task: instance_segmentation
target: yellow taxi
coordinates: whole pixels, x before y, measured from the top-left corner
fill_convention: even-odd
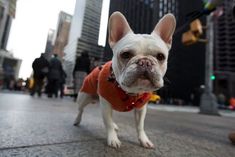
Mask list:
[[[154,93],[153,92],[150,98],[149,102],[155,103],[159,103],[159,102],[161,99],[162,98],[158,95]]]

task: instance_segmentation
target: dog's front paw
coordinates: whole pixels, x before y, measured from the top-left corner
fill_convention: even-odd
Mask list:
[[[121,144],[120,140],[119,140],[115,131],[113,130],[114,131],[109,131],[108,133],[108,137],[107,142],[110,147],[116,148],[120,148]]]
[[[119,128],[116,123],[113,123],[113,126],[116,132],[117,130],[118,132]]]
[[[151,149],[154,148],[154,144],[149,140],[145,132],[143,132],[139,134],[139,139],[140,143],[143,147]]]

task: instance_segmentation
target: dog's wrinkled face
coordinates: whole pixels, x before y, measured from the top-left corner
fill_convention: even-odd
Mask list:
[[[150,35],[146,34],[134,34],[126,20],[124,16],[120,12],[116,12],[111,15],[109,23],[109,44],[113,51],[112,66],[114,73],[117,81],[123,90],[129,93],[141,93],[145,92],[154,91],[162,87],[164,83],[163,78],[167,70],[167,66],[168,52],[171,46],[172,38],[175,28],[176,24],[174,16],[172,14],[168,14],[163,17],[156,26],[152,33]]]

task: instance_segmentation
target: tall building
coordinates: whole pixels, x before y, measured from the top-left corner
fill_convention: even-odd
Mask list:
[[[154,0],[110,0],[110,3],[109,18],[111,14],[116,11],[120,11],[126,18],[129,23],[130,26],[135,33],[150,33],[152,29],[153,17],[153,10]],[[108,43],[108,34],[107,34],[105,50],[104,55],[104,60],[106,61],[111,59],[112,55],[113,55]]]
[[[15,18],[16,4],[16,0],[1,0],[0,3],[0,48],[2,49],[6,49],[8,39],[11,26],[13,18]]]
[[[152,27],[156,26],[155,25],[156,20],[157,21],[166,14],[169,13],[173,13],[176,17],[178,20],[178,13],[179,15],[178,10],[179,8],[178,4],[179,6],[180,1],[176,0],[159,0],[152,2],[153,4],[153,20]]]
[[[102,0],[77,0],[76,3],[75,10],[72,21],[69,36],[69,40],[67,45],[65,48],[64,66],[67,73],[67,83],[70,84],[72,83],[72,72],[75,64],[75,60],[77,56],[79,56],[81,52],[86,51],[88,51],[90,57],[95,57],[99,58],[104,55],[102,55],[103,51],[103,47],[99,46],[98,47],[98,42],[100,23],[100,19],[102,7]]]
[[[191,93],[192,93],[204,83],[205,49],[205,44],[199,43],[188,47],[184,46],[181,42],[181,34],[190,28],[188,26],[175,33],[173,39],[173,43],[172,48],[170,52],[168,63],[168,70],[165,78],[170,81],[165,81],[165,87],[159,91],[162,97],[166,98],[170,97],[183,99],[189,101]],[[203,8],[203,2],[196,0],[131,0],[110,0],[110,9],[109,16],[115,11],[119,11],[123,13],[126,17],[131,27],[135,33],[150,33],[158,21],[164,14],[168,13],[172,13],[176,16],[177,24],[177,29],[186,23],[186,15],[191,12],[195,10],[199,10]],[[107,42],[105,49],[105,60],[109,60],[112,56],[112,52],[109,47]],[[205,18],[202,18],[202,21],[205,22]]]
[[[67,45],[68,41],[69,34],[71,22],[72,20],[72,16],[62,11],[59,14],[58,22],[57,24],[57,28],[54,34],[54,40],[53,38],[54,44],[53,49],[53,53],[58,55],[61,58],[63,58],[64,54],[64,47]]]
[[[12,22],[12,21],[15,17],[16,7],[16,0],[0,0],[0,89],[3,84],[4,83],[6,87],[9,82],[10,79],[17,79],[18,77],[19,71],[21,64],[22,60],[15,58],[12,53],[6,50],[9,35]]]
[[[54,43],[53,45],[53,39],[55,35],[53,34],[55,34],[55,30],[51,29],[49,29],[47,37],[47,39],[45,51],[45,55],[48,60],[49,60],[51,56],[53,53],[53,49],[54,45],[53,47]]]
[[[193,11],[199,10],[198,11],[202,10],[204,6],[202,1],[194,0],[178,0],[176,5],[177,7],[177,25],[176,32],[173,38],[173,45],[169,55],[168,65],[168,69],[166,77],[169,81],[163,89],[162,91],[168,93],[164,98],[170,97],[183,99],[187,103],[191,101],[193,94],[194,98],[193,105],[199,105],[200,99],[200,85],[204,85],[205,75],[205,55],[206,49],[205,51],[206,43],[197,43],[193,45],[187,46],[183,45],[181,41],[182,33],[183,33],[189,30],[189,26],[185,27],[186,28],[181,29],[184,24],[186,23],[187,19],[187,15]],[[206,26],[206,17],[204,16],[200,18],[203,25]]]
[[[226,95],[228,99],[231,96],[235,97],[235,17],[233,17],[233,13],[232,6],[235,6],[235,1],[231,0],[224,0],[222,5],[224,9],[224,11],[223,15],[217,18],[215,22],[215,44],[214,49],[215,47],[214,67],[216,79],[215,80],[215,90],[216,94],[222,93]]]

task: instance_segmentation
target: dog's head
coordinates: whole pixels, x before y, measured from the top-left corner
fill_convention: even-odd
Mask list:
[[[140,93],[154,91],[162,87],[164,83],[163,78],[166,72],[167,68],[168,51],[171,48],[172,38],[176,25],[175,17],[171,14],[165,15],[158,23],[151,34],[134,34],[124,16],[119,12],[114,12],[111,16],[109,20],[109,44],[113,51],[112,65],[113,71],[117,81],[123,90],[129,93]]]

